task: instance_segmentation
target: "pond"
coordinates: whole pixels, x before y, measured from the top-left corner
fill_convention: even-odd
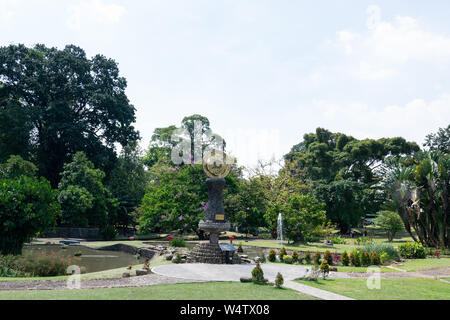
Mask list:
[[[36,257],[40,255],[45,255],[45,256],[53,254],[64,259],[71,258],[71,265],[77,265],[83,269],[87,273],[95,272],[124,267],[143,263],[145,259],[141,258],[136,258],[136,256],[125,252],[117,251],[110,251],[98,250],[82,246],[72,245],[68,246],[52,245],[30,245],[23,248],[23,258]],[[79,251],[83,252],[81,256],[77,257],[73,256]]]

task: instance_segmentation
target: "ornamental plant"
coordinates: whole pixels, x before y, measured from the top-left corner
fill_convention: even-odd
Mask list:
[[[287,254],[285,247],[282,247],[281,250],[280,249],[278,256],[279,254],[279,260],[282,261],[283,261],[283,259],[284,255],[288,255]]]
[[[344,251],[344,253],[342,255],[342,263],[344,266],[348,266],[350,262],[349,256],[347,252],[348,251]]]
[[[364,251],[360,256],[361,261],[361,265],[364,266],[369,266],[371,261],[370,258],[370,256],[368,252],[366,251]]]
[[[356,267],[360,267],[361,265],[360,255],[359,254],[357,250],[354,250],[350,255],[349,257],[352,265]]]
[[[400,245],[399,248],[400,255],[404,258],[411,259],[425,259],[426,257],[426,251],[422,244],[421,244],[414,242],[407,242],[407,243]]]
[[[276,253],[274,249],[271,249],[269,252],[268,256],[268,260],[271,262],[275,262],[276,260]]]
[[[320,270],[322,274],[324,280],[328,276],[330,271],[330,267],[326,259],[323,259],[321,264],[320,265]]]
[[[379,254],[375,252],[371,252],[370,255],[370,259],[371,265],[380,265],[381,263],[380,255]]]
[[[324,254],[324,258],[330,266],[333,265],[333,257],[330,251],[328,249]]]
[[[252,275],[252,282],[256,283],[257,284],[261,284],[265,283],[264,274],[262,269],[259,263],[257,263],[255,267],[252,271],[251,273]]]
[[[278,272],[275,279],[275,286],[278,288],[282,288],[280,287],[284,284],[284,280],[282,274]]]
[[[305,259],[305,263],[308,264],[312,263],[311,262],[311,253],[308,251],[307,251],[304,258]]]
[[[299,258],[299,256],[297,251],[293,251],[292,256],[293,262],[296,263],[298,262]]]
[[[290,255],[284,255],[283,258],[283,262],[287,264],[292,264],[293,262],[293,257]]]
[[[313,257],[313,261],[315,265],[320,265],[321,254],[318,250],[314,255]]]

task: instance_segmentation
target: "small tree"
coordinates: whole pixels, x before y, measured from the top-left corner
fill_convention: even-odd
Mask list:
[[[396,234],[397,233],[405,229],[402,221],[400,217],[397,213],[390,211],[381,211],[380,213],[375,220],[376,225],[386,230],[389,242],[392,242]]]
[[[329,275],[330,269],[330,267],[326,259],[323,259],[322,263],[320,265],[320,270],[323,276],[323,279],[327,279],[325,278]]]
[[[297,263],[299,259],[299,256],[297,251],[293,251],[292,256],[294,264],[295,263]]]
[[[315,265],[320,265],[321,254],[318,250],[314,255],[313,257],[313,261]]]
[[[330,266],[333,265],[333,257],[330,251],[328,249],[324,254],[324,260],[326,260]]]
[[[286,254],[287,256],[287,253],[285,247],[282,247],[280,251],[279,252],[279,259],[282,263],[283,262],[283,258]]]
[[[259,263],[257,263],[255,268],[253,269],[251,273],[252,275],[252,282],[259,284],[265,283],[264,274],[264,273]]]
[[[268,256],[268,260],[271,262],[275,262],[276,260],[276,253],[274,249],[271,249],[269,252]]]
[[[275,279],[275,286],[278,288],[282,288],[280,287],[284,284],[284,280],[282,274],[278,272]]]

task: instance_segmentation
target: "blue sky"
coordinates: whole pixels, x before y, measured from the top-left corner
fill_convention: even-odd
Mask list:
[[[301,140],[304,133],[311,132],[318,126],[353,135],[358,138],[373,138],[399,136],[422,143],[425,135],[450,124],[450,5],[449,1],[296,1],[246,1],[166,0],[162,1],[80,0],[0,0],[0,45],[15,43],[35,44],[40,43],[61,48],[68,43],[83,47],[89,56],[100,53],[117,60],[123,76],[128,80],[128,96],[137,109],[137,127],[143,137],[142,148],[147,146],[154,128],[180,123],[184,116],[198,113],[208,117],[214,131],[224,136],[232,153],[244,164],[253,165],[258,157],[268,158],[274,153],[278,158]]]

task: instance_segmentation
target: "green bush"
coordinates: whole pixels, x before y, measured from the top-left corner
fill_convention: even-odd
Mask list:
[[[335,244],[346,244],[346,240],[343,238],[338,237],[334,237],[332,240],[332,243]]]
[[[276,253],[274,249],[271,249],[269,252],[268,256],[268,260],[271,262],[275,262],[276,260]]]
[[[36,257],[30,257],[26,260],[20,263],[24,263],[21,267],[23,271],[31,276],[36,277],[40,277],[55,276],[66,275],[68,266],[71,264],[71,259],[66,259],[56,256],[53,252],[48,255],[39,255]]]
[[[311,258],[311,253],[308,251],[307,251],[304,258],[306,264],[310,264],[312,259]]]
[[[293,262],[293,257],[290,255],[284,255],[283,258],[283,262],[287,264],[292,264]]]
[[[320,265],[321,255],[322,254],[318,251],[314,254],[313,259],[313,263],[316,265]]]
[[[56,191],[53,190],[49,182],[43,178],[39,180],[35,178],[23,177],[14,180],[6,179],[0,180],[0,253],[6,255],[11,254],[16,255],[21,254],[22,250],[23,244],[30,241],[40,232],[44,232],[50,230],[56,223],[57,216],[60,215],[60,208],[59,204],[56,200]]]
[[[370,254],[366,251],[364,251],[360,256],[361,261],[361,265],[364,266],[369,266],[371,261],[370,260]]]
[[[108,225],[104,227],[102,231],[102,235],[104,240],[107,241],[115,240],[118,234],[118,233],[117,229],[113,226],[112,225]]]
[[[181,257],[180,253],[176,253],[172,261],[172,262],[177,264],[181,263]]]
[[[352,265],[356,267],[360,267],[361,265],[360,255],[359,255],[358,251],[354,250],[350,255],[349,257]]]
[[[399,260],[399,254],[397,250],[391,245],[390,244],[378,243],[369,243],[358,250],[361,252],[367,251],[368,253],[373,252],[379,253],[380,257],[383,252],[386,253],[385,262],[395,260]]]
[[[328,249],[324,254],[324,258],[330,266],[333,265],[333,257],[330,251]]]
[[[180,238],[175,238],[171,240],[170,239],[169,245],[173,247],[186,247],[186,243],[184,239]]]
[[[292,256],[293,262],[296,263],[299,261],[299,256],[297,251],[293,251]]]
[[[284,254],[285,256],[287,253],[285,247],[282,247],[281,250],[280,249],[278,256],[279,254],[279,260],[282,261],[283,261]]]
[[[324,279],[328,276],[330,271],[330,267],[326,259],[323,259],[322,263],[320,265],[320,270],[322,274]]]
[[[278,289],[279,288],[284,284],[284,280],[282,274],[278,272],[275,279],[275,285]]]
[[[381,263],[380,255],[376,252],[371,252],[370,255],[370,261],[371,265],[380,265]]]
[[[421,244],[414,242],[409,242],[399,246],[399,250],[401,257],[409,259],[425,259],[426,257],[426,251],[422,244]]]
[[[348,266],[350,262],[349,256],[347,252],[345,250],[344,253],[342,255],[342,263],[344,266]]]
[[[255,268],[253,269],[251,273],[252,275],[252,282],[259,284],[265,283],[264,274],[262,269],[259,263],[257,263]]]
[[[18,262],[18,256],[9,255],[5,256],[0,256],[0,277],[16,277],[23,276],[23,274],[18,270],[17,260]]]

